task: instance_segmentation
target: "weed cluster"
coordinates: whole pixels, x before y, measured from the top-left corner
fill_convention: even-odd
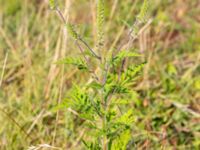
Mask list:
[[[69,109],[76,115],[82,119],[86,128],[90,129],[87,133],[87,137],[81,140],[87,148],[92,150],[103,149],[118,150],[126,149],[131,139],[131,130],[134,123],[133,109],[127,106],[131,104],[135,97],[135,92],[132,90],[134,82],[143,68],[144,63],[133,65],[126,63],[128,59],[140,57],[140,54],[136,53],[131,46],[131,43],[137,35],[137,30],[140,24],[145,22],[148,1],[146,0],[144,2],[141,10],[134,25],[129,34],[129,41],[123,45],[121,49],[115,51],[111,49],[105,49],[104,34],[105,36],[104,27],[105,18],[104,11],[105,7],[104,4],[104,0],[97,0],[97,34],[96,50],[92,49],[82,36],[77,33],[73,25],[66,21],[55,0],[49,0],[51,8],[57,12],[61,18],[67,29],[69,34],[74,38],[76,44],[82,55],[82,57],[68,57],[58,61],[58,63],[72,65],[76,67],[81,71],[88,72],[90,75],[90,82],[83,85],[74,84],[71,90],[70,94],[58,108],[64,108]]]

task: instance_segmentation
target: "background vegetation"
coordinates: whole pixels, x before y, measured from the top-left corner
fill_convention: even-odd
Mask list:
[[[73,83],[82,83],[87,82],[87,73],[80,72],[76,69],[63,65],[55,65],[56,61],[69,55],[74,56],[79,54],[73,40],[69,38],[67,33],[58,17],[49,8],[48,0],[36,0],[32,1],[28,0],[0,0],[0,117],[0,150],[26,149],[33,145],[47,144],[64,149],[82,149],[81,141],[88,129],[82,127],[82,120],[74,116],[69,110],[54,111],[53,108],[64,99],[69,92]],[[134,45],[138,52],[142,53],[144,57],[142,59],[147,62],[141,76],[135,85],[134,89],[137,93],[133,104],[130,105],[134,112],[134,127],[132,135],[132,142],[136,149],[200,149],[200,43],[200,4],[199,0],[151,0],[149,8],[149,17],[153,20],[144,27]],[[127,38],[127,33],[141,7],[142,0],[111,0],[106,2],[106,23],[105,27],[106,33],[106,48],[115,48]],[[96,30],[95,26],[96,6],[94,0],[66,0],[60,2],[61,9],[64,13],[66,18],[75,24],[77,29],[92,46],[95,36]]]

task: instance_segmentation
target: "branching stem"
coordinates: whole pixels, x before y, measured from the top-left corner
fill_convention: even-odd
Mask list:
[[[98,59],[101,60],[101,57],[97,55],[94,51],[85,40],[82,40],[84,39],[79,36],[78,40],[82,42],[88,49],[93,55],[94,56]],[[56,6],[55,10],[58,14],[65,25],[67,25],[67,22],[63,14],[57,6]]]

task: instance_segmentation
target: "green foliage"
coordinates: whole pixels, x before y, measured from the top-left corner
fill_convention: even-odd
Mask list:
[[[144,67],[144,63],[136,65],[132,65],[128,64],[124,68],[120,68],[124,62],[124,59],[136,58],[142,56],[137,53],[130,50],[122,50],[118,53],[116,55],[112,54],[107,54],[100,59],[93,59],[98,57],[94,51],[90,47],[78,34],[74,29],[74,27],[70,24],[66,24],[67,29],[71,36],[76,40],[80,41],[89,49],[93,56],[87,54],[83,52],[82,47],[78,45],[83,53],[83,57],[87,62],[87,63],[82,60],[82,58],[66,58],[57,62],[63,64],[68,64],[73,65],[77,67],[82,70],[85,70],[92,74],[91,76],[92,81],[87,84],[80,85],[82,84],[75,85],[70,92],[69,96],[65,100],[58,108],[70,108],[74,112],[76,116],[84,120],[85,128],[89,128],[90,131],[87,132],[88,138],[82,140],[87,149],[96,150],[100,149],[104,149],[115,150],[113,149],[125,150],[128,143],[131,138],[131,129],[134,123],[135,118],[132,109],[126,109],[127,105],[131,103],[131,100],[127,100],[132,96],[135,95],[135,91],[132,90],[132,86],[135,80]],[[98,0],[97,7],[97,28],[98,46],[99,50],[103,53],[102,46],[103,42],[104,17],[105,19],[104,10],[104,0]],[[91,62],[97,62],[93,64],[100,69],[100,74],[95,74],[92,66]],[[91,61],[87,61],[89,57]],[[93,78],[94,75],[97,78]]]
[[[116,123],[119,124],[126,125],[124,126],[130,127],[131,127],[131,126],[134,121],[133,112],[132,110],[127,110],[129,111],[125,113],[117,119],[116,118]]]
[[[144,0],[144,1],[139,14],[139,15],[136,17],[140,20],[138,21],[145,22],[147,14],[149,2],[149,0]]]
[[[70,108],[76,111],[81,119],[88,120],[90,123],[85,123],[86,127],[90,128],[93,135],[93,140],[89,141],[83,140],[84,145],[89,149],[93,150],[94,149],[101,149],[102,145],[98,143],[98,139],[102,139],[102,137],[106,137],[109,143],[107,146],[111,150],[117,147],[121,150],[124,150],[128,143],[130,138],[130,134],[132,125],[133,125],[134,119],[133,111],[130,109],[126,112],[120,112],[117,110],[120,103],[120,107],[125,106],[132,102],[126,99],[128,94],[129,95],[135,94],[131,89],[132,82],[135,78],[138,73],[143,69],[144,64],[129,66],[122,74],[120,79],[118,74],[109,72],[105,83],[105,85],[98,81],[92,81],[89,85],[81,87],[75,84],[70,93],[69,98],[65,99],[64,103],[61,104],[61,108]],[[125,57],[134,57],[139,55],[135,53],[121,53],[115,57],[121,59]],[[69,65],[75,61],[68,60],[61,63],[65,62]],[[101,128],[98,123],[104,120],[104,124]],[[115,99],[109,99],[113,96]],[[125,99],[123,98],[125,95]]]
[[[99,143],[97,142],[99,141],[93,142],[88,143],[90,142],[84,142],[86,141],[82,140],[83,143],[88,150],[101,150],[102,149]]]
[[[93,106],[92,101],[89,96],[84,89],[82,89],[76,85],[74,85],[73,89],[71,91],[69,98],[65,99],[63,107],[64,105],[67,108],[72,108],[72,109],[77,111],[79,113],[79,117],[80,117],[87,120],[92,120],[94,119],[95,111],[94,107]]]
[[[108,132],[107,139],[113,139],[108,142],[109,148],[117,149],[121,146],[114,146],[125,131],[125,127],[121,125],[122,131],[118,131],[119,127],[113,125],[111,121],[105,123],[110,127],[100,133],[96,131],[102,128],[101,118],[95,116],[95,125],[91,120],[80,118],[76,115],[76,109],[70,109],[68,101],[74,88],[71,82],[75,83],[91,98],[96,97],[95,101],[100,106],[105,106],[101,101],[101,96],[106,79],[101,76],[103,68],[106,75],[106,68],[91,57],[92,55],[86,47],[82,47],[89,63],[90,73],[79,72],[75,75],[76,70],[73,65],[54,65],[55,58],[76,57],[81,57],[76,46],[78,41],[74,42],[69,39],[65,42],[60,31],[60,19],[56,18],[57,14],[49,16],[50,6],[44,6],[47,0],[0,0],[0,75],[4,70],[4,60],[8,51],[8,60],[5,66],[5,72],[2,78],[2,84],[0,88],[0,108],[9,114],[7,115],[0,111],[0,150],[19,150],[38,145],[48,143],[60,149],[80,150],[84,149],[82,141],[84,139],[90,149],[102,149],[102,138]],[[130,109],[132,109],[134,119],[130,133],[131,139],[127,138],[128,143],[127,150],[147,149],[158,150],[163,149],[200,150],[200,127],[199,118],[194,114],[199,114],[200,84],[200,68],[199,53],[200,49],[199,26],[199,0],[184,1],[160,0],[158,1],[149,1],[153,14],[153,21],[150,26],[150,32],[145,32],[144,40],[140,40],[142,45],[147,39],[147,49],[142,53],[146,56],[142,60],[149,58],[150,62],[145,67],[145,75],[140,79],[141,73],[137,73],[129,87],[129,93],[120,94],[116,93],[110,94],[108,102],[109,108],[106,114],[107,120],[115,120],[119,118]],[[116,57],[111,51],[123,46],[126,51],[133,51],[122,45],[128,38],[126,32],[131,27],[135,15],[139,11],[144,0],[107,0],[105,12],[107,17],[105,25],[106,33],[104,50],[110,52],[112,57]],[[96,38],[88,35],[98,36],[93,33],[96,28],[90,19],[95,14],[90,4],[97,1],[83,0],[57,0],[61,6],[60,11],[69,8],[64,16],[70,16],[72,23],[79,23],[81,35],[93,49],[97,44]],[[124,67],[120,78],[124,78],[129,64],[137,67],[139,57],[128,58]],[[121,61],[117,61],[115,69],[109,65],[109,74],[117,83]],[[50,111],[60,102],[67,102],[55,111]],[[133,48],[139,47],[138,39],[134,41]],[[138,26],[137,30],[140,31],[145,22]],[[121,25],[126,26],[123,34]],[[94,71],[99,79],[95,78]],[[31,137],[25,135],[23,130]],[[84,46],[80,41],[80,46]],[[107,60],[111,61],[110,56]],[[99,136],[99,139],[93,138]],[[56,12],[55,8],[52,13]]]
[[[130,57],[140,57],[141,55],[135,52],[127,51],[128,50],[123,50],[119,52],[116,56],[112,58],[111,63],[115,65],[116,65],[122,61],[124,59]]]
[[[116,138],[113,142],[111,148],[111,150],[126,150],[127,148],[128,142],[130,141],[131,137],[131,135],[130,130],[126,130]]]
[[[49,4],[51,9],[55,9],[56,7],[56,1],[54,0],[49,0]]]
[[[79,70],[88,70],[88,68],[86,62],[81,59],[83,58],[80,58],[76,57],[78,58],[72,57],[67,57],[69,58],[65,58],[63,59],[58,61],[57,64],[65,64],[72,65],[76,66]]]
[[[123,75],[124,79],[127,79],[129,82],[129,80],[133,80],[136,75],[141,72],[141,71],[144,67],[145,63],[141,63],[143,64],[135,65],[130,65],[127,70]]]

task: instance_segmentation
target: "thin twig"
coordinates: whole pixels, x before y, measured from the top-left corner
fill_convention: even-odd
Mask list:
[[[190,113],[191,114],[195,117],[200,118],[200,113],[196,112],[188,107],[188,106],[175,101],[174,100],[170,100],[168,99],[169,102],[175,107],[179,109],[184,112]],[[162,95],[159,95],[159,97],[163,98],[161,99],[166,99],[166,97]]]
[[[55,8],[57,9],[55,9],[58,14],[65,25],[67,22],[68,21],[66,21],[64,16],[58,7]]]
[[[191,109],[190,109],[186,106],[180,103],[173,101],[172,100],[172,104],[177,108],[183,111],[183,112],[187,112],[198,118],[200,118],[200,113],[196,112]]]
[[[76,44],[84,58],[87,64],[87,65],[89,69],[90,63],[89,65],[89,60],[87,58],[84,54],[84,51],[78,42],[77,40],[76,43]],[[90,70],[88,71],[91,73],[92,73],[97,81],[99,80],[98,77],[94,71]]]
[[[87,43],[88,42],[86,42],[81,38],[79,39],[90,51],[97,59],[101,60],[101,57],[97,55]]]
[[[52,150],[53,149],[61,150],[61,148],[52,146],[48,144],[41,144],[36,146],[31,146],[27,149],[30,150],[39,150],[45,148],[46,149],[47,148]]]
[[[76,44],[80,51],[86,62],[89,67],[89,61],[84,54],[84,51],[78,42],[77,40],[76,43]]]
[[[43,109],[36,118],[33,122],[29,129],[27,130],[27,134],[30,134],[32,130],[37,123],[38,121],[44,113],[44,109]]]

